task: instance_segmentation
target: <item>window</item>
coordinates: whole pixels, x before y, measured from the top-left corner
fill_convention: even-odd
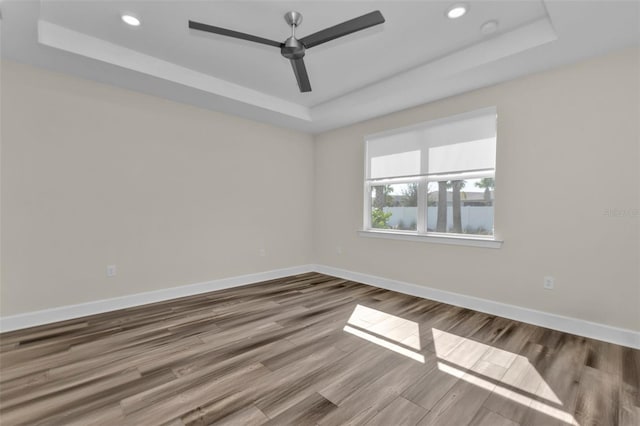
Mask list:
[[[496,126],[496,111],[493,107],[366,137],[366,159],[364,231],[404,234],[414,234],[418,236],[451,237],[481,239],[493,239],[494,228]]]

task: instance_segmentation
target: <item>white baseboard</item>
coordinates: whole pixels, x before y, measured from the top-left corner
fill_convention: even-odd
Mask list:
[[[5,332],[81,317],[178,298],[224,289],[305,273],[312,272],[311,265],[298,266],[226,278],[188,285],[100,300],[14,315],[0,318],[0,332]]]
[[[640,332],[545,312],[455,293],[449,292],[428,287],[375,276],[322,265],[312,265],[312,269],[317,272],[398,292],[483,312],[489,314],[577,335],[604,341],[633,348],[640,349]]]
[[[640,349],[640,333],[635,331],[563,316],[441,290],[414,284],[323,265],[302,265],[287,268],[226,278],[200,283],[107,299],[31,312],[0,318],[0,332],[6,332],[126,308],[224,289],[310,272],[316,272],[423,298],[450,304],[539,326],[634,348]]]

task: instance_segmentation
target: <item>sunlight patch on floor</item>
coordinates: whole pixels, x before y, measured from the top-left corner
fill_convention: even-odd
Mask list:
[[[419,329],[418,323],[371,308],[361,305],[357,305],[348,321],[348,324],[357,327],[412,348],[416,350],[420,350]]]
[[[424,356],[399,345],[393,343],[352,327],[346,325],[343,329],[344,331],[349,333],[385,348],[415,360],[419,362],[424,363]]]
[[[443,372],[449,374],[508,399],[570,424],[579,425],[574,417],[560,408],[563,404],[557,396],[526,357],[497,348],[440,330],[433,328],[432,332],[435,351],[438,358],[438,369]]]
[[[418,323],[371,308],[361,305],[357,305],[349,319],[343,330],[351,334],[410,358],[422,363],[425,361],[424,356],[418,352],[421,349]]]

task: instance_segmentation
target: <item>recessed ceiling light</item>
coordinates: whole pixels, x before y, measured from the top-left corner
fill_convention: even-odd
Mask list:
[[[132,15],[125,14],[121,16],[122,21],[129,25],[134,26],[139,26],[140,24],[140,20]]]
[[[486,22],[481,26],[480,30],[483,35],[489,35],[495,33],[498,29],[499,25],[497,20],[491,20]]]
[[[456,4],[452,6],[447,10],[446,16],[451,19],[456,19],[461,17],[467,13],[468,7],[464,4]]]

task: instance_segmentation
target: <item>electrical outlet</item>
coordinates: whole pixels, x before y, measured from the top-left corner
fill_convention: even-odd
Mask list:
[[[108,265],[106,268],[106,273],[107,277],[112,277],[116,276],[117,272],[116,265]]]
[[[543,280],[543,287],[546,289],[550,290],[554,289],[555,284],[555,280],[554,277],[550,276],[545,276]]]
[[[266,249],[262,248],[260,249],[259,250],[259,256],[261,257],[265,257],[267,253],[266,254]]]

